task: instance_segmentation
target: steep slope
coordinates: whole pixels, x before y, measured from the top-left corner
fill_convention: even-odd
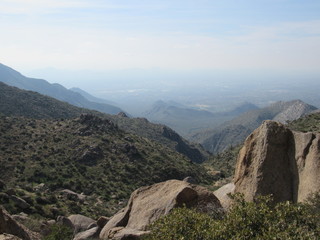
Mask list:
[[[213,153],[217,153],[222,151],[226,149],[231,146],[235,146],[244,141],[245,138],[265,120],[276,120],[284,123],[287,121],[293,120],[305,115],[317,109],[315,107],[307,104],[299,100],[293,100],[295,101],[283,102],[278,102],[273,104],[268,107],[256,110],[250,111],[237,117],[234,119],[220,126],[214,130],[200,133],[196,134],[190,139],[203,145],[205,149]]]
[[[79,117],[82,113],[93,113],[103,115],[98,112],[82,108],[79,108],[64,102],[57,100],[53,98],[42,95],[38,93],[19,89],[15,87],[12,87],[0,82],[0,113],[1,113],[7,116],[22,116],[30,118],[35,118],[39,119],[46,118],[50,119],[69,118]]]
[[[144,113],[144,117],[145,117],[151,121],[167,125],[176,131],[180,134],[185,137],[197,131],[204,129],[209,129],[217,126],[223,122],[229,120],[243,112],[257,108],[255,105],[247,103],[242,104],[232,111],[226,112],[213,113],[205,110],[201,110],[192,108],[171,102],[158,101],[153,104],[150,110]]]
[[[0,153],[0,180],[5,184],[7,189],[20,187],[19,193],[28,203],[26,209],[22,209],[20,205],[15,205],[7,195],[0,194],[0,202],[5,205],[12,212],[19,212],[23,210],[28,213],[37,213],[43,216],[53,217],[62,213],[76,213],[80,212],[92,215],[106,215],[122,206],[118,201],[127,198],[132,190],[138,187],[170,179],[181,179],[190,176],[202,183],[209,183],[211,178],[202,167],[193,163],[182,155],[156,142],[123,131],[110,121],[91,115],[82,115],[79,119],[59,120],[40,120],[0,116],[0,140],[1,144]],[[67,199],[57,204],[56,199],[63,188],[79,193],[76,198],[80,198],[82,192],[86,197],[86,202]],[[38,184],[44,190],[36,199],[35,192]]]
[[[320,132],[320,112],[318,109],[316,112],[312,113],[293,121],[289,123],[288,122],[288,127],[293,130],[295,131],[308,132]]]
[[[210,154],[203,149],[200,145],[191,143],[186,140],[170,128],[164,125],[160,124],[155,124],[150,122],[144,118],[130,118],[123,114],[116,115],[109,115],[108,118],[119,126],[119,127],[127,132],[133,133],[160,143],[183,154],[193,161],[193,162],[200,163],[208,159]]]
[[[112,114],[116,114],[122,111],[120,108],[113,106],[109,104],[92,102],[88,100],[80,94],[73,91],[67,89],[59,84],[51,84],[44,80],[40,79],[28,78],[24,76],[18,72],[0,63],[0,81],[5,83],[8,85],[17,87],[21,89],[29,90],[37,92],[57,99],[71,104],[80,107],[88,108],[106,113]]]

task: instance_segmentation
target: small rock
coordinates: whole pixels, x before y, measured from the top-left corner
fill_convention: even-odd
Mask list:
[[[39,184],[33,188],[34,191],[39,192],[43,192],[45,189],[45,184],[43,183],[41,183]]]
[[[185,178],[184,177],[183,181],[191,184],[196,184],[196,180],[193,178],[189,176]]]

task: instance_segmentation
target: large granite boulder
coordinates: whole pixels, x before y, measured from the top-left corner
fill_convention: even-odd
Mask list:
[[[266,121],[248,137],[239,153],[236,168],[234,179],[235,187],[235,192],[243,193],[246,200],[250,201],[254,200],[257,195],[265,195],[272,194],[275,202],[285,201],[289,200],[295,202],[304,201],[311,193],[320,191],[320,133],[304,133],[292,131],[280,123],[272,121]]]
[[[168,214],[173,208],[185,206],[188,207],[194,207],[205,212],[211,212],[222,208],[220,202],[214,195],[214,194],[203,187],[193,185],[185,181],[169,180],[170,181],[163,182],[149,186],[139,188],[132,193],[127,206],[111,218],[109,222],[105,225],[100,234],[100,239],[134,239],[146,233],[147,227],[148,225],[161,217]]]

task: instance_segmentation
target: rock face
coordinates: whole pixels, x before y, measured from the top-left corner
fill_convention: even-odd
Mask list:
[[[275,202],[290,200],[294,202],[304,201],[312,192],[320,191],[320,133],[304,133],[292,131],[280,123],[272,121],[265,121],[262,125],[251,134],[246,140],[244,146],[241,150],[238,157],[234,180],[235,186],[235,192],[243,193],[246,200],[251,201],[258,195],[263,195],[272,194]]]
[[[4,235],[9,234],[13,235],[18,238],[11,238],[12,239],[18,239],[20,238],[24,240],[37,240],[41,238],[34,233],[30,231],[22,225],[20,224],[11,217],[5,210],[0,208],[0,234],[3,234],[3,239],[6,239]],[[11,239],[10,238],[6,238],[9,239]]]
[[[100,234],[100,239],[111,239],[109,238],[122,239],[128,238],[130,234],[130,239],[134,239],[146,233],[145,231],[148,225],[163,216],[169,213],[173,208],[185,205],[188,207],[195,207],[203,211],[210,211],[221,208],[219,200],[215,197],[213,193],[200,186],[193,185],[185,181],[169,180],[170,181],[163,182],[149,186],[140,188],[132,193],[127,206],[111,218],[109,222],[105,225]]]

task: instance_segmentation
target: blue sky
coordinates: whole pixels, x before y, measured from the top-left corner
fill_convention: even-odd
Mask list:
[[[183,0],[164,0],[160,1],[146,0],[113,0],[0,0],[0,62],[15,68],[28,70],[48,67],[75,70],[81,69],[96,70],[142,69],[199,70],[257,70],[288,71],[299,70],[319,73],[320,51],[320,0]]]

